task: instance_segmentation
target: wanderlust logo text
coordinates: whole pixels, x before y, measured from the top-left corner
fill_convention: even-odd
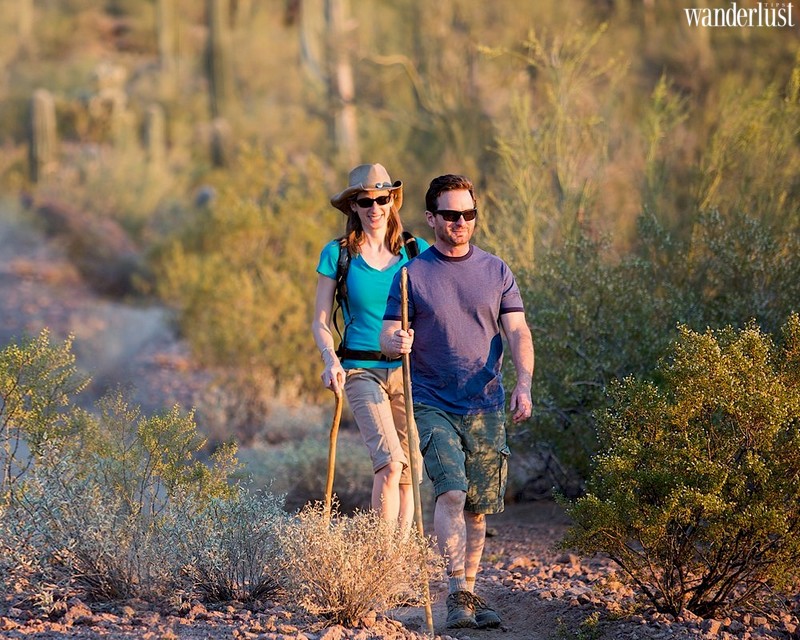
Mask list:
[[[688,8],[684,9],[689,26],[716,27],[767,27],[778,28],[795,26],[792,3],[760,2],[754,7],[739,7],[737,2],[732,2],[728,8]]]

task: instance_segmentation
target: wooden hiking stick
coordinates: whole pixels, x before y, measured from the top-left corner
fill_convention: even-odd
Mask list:
[[[331,516],[333,483],[335,470],[336,446],[338,433],[342,411],[343,399],[341,390],[335,394],[335,407],[330,434],[329,446],[328,465],[324,511],[325,517],[329,521]]]
[[[421,539],[424,540],[424,533],[421,500],[415,452],[419,450],[419,439],[413,411],[413,405],[410,370],[410,353],[402,354],[403,385],[404,389],[407,433],[409,444],[409,463],[412,481],[412,489],[414,504],[414,519],[417,531]],[[430,637],[434,637],[434,631],[430,592],[427,574],[427,558],[423,558],[422,570],[424,579],[424,600],[427,628]],[[408,312],[408,279],[406,266],[401,269],[401,328],[407,332],[409,327]]]

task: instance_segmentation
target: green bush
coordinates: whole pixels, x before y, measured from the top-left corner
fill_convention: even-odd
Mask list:
[[[43,330],[38,337],[11,342],[0,350],[0,462],[3,466],[0,481],[0,504],[4,504],[13,494],[15,486],[29,468],[46,443],[54,441],[63,441],[77,435],[79,427],[70,408],[72,396],[85,387],[87,380],[78,374],[71,348],[72,337],[59,346],[51,344],[49,331]]]
[[[631,377],[612,386],[612,406],[598,416],[602,447],[586,495],[567,507],[574,523],[563,544],[586,553],[604,552],[614,559],[658,610],[676,615],[687,609],[700,616],[712,616],[720,610],[793,585],[800,576],[800,334],[800,316],[794,313],[783,327],[783,344],[779,347],[753,323],[741,331],[730,328],[699,333],[681,326],[679,338],[653,375],[655,382]]]
[[[319,392],[320,363],[309,329],[313,310],[317,259],[323,244],[343,230],[343,217],[328,205],[329,194],[321,177],[325,170],[314,158],[298,165],[277,154],[270,158],[253,151],[244,151],[232,176],[221,176],[218,196],[209,209],[199,210],[183,230],[170,240],[157,257],[159,295],[178,310],[180,326],[202,363],[227,370],[231,384],[252,407],[245,415],[247,420],[256,420],[268,411],[265,401],[277,391],[308,389]]]
[[[19,490],[9,506],[10,527],[3,545],[36,560],[35,573],[63,587],[76,586],[92,597],[104,600],[130,597],[165,598],[178,586],[183,561],[178,551],[173,523],[182,512],[175,508],[197,510],[214,498],[230,495],[228,480],[235,466],[231,447],[219,449],[208,466],[194,458],[204,444],[196,432],[191,415],[182,416],[177,408],[160,415],[145,418],[119,395],[101,399],[99,417],[82,411],[81,444],[55,441],[42,450],[19,483]]]
[[[597,445],[594,411],[607,406],[606,388],[612,382],[630,375],[641,376],[648,372],[676,335],[675,326],[682,322],[694,330],[728,325],[742,327],[753,318],[765,332],[775,332],[796,307],[800,296],[800,237],[739,213],[724,217],[715,211],[696,216],[688,241],[675,240],[651,214],[640,217],[636,252],[619,257],[607,242],[595,240],[587,233],[546,256],[534,269],[520,271],[518,278],[531,322],[536,347],[537,365],[534,380],[534,414],[525,437],[552,442],[560,458],[585,476],[589,472]]]
[[[567,244],[562,252],[551,254],[535,273],[524,271],[519,276],[534,335],[537,362],[533,394],[535,404],[531,427],[537,438],[553,443],[560,458],[585,476],[589,471],[592,455],[597,447],[593,411],[605,405],[605,388],[611,381],[648,367],[671,334],[671,319],[675,317],[670,298],[660,293],[655,265],[639,258],[629,257],[617,262],[608,259],[609,245],[584,236],[575,242]]]

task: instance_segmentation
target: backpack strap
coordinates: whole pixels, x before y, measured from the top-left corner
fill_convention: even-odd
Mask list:
[[[416,237],[408,231],[403,231],[402,236],[404,240],[404,244],[406,248],[406,252],[409,260],[415,257],[419,254],[419,246]]]
[[[347,277],[349,270],[351,256],[344,237],[339,242],[339,253],[337,261],[335,300],[336,304],[333,313],[333,323],[339,337],[339,346],[336,351],[337,355],[342,359],[347,327],[345,319],[345,314],[350,315],[347,286]],[[338,319],[339,314],[338,311],[341,311],[342,322],[344,323],[344,330],[340,330]]]

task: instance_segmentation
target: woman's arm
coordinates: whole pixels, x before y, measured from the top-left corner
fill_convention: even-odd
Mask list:
[[[336,280],[319,274],[316,291],[314,318],[312,324],[312,332],[316,344],[321,354],[325,367],[321,376],[324,385],[338,395],[342,393],[345,377],[345,373],[338,358],[335,353],[335,342],[331,330],[331,326]]]

